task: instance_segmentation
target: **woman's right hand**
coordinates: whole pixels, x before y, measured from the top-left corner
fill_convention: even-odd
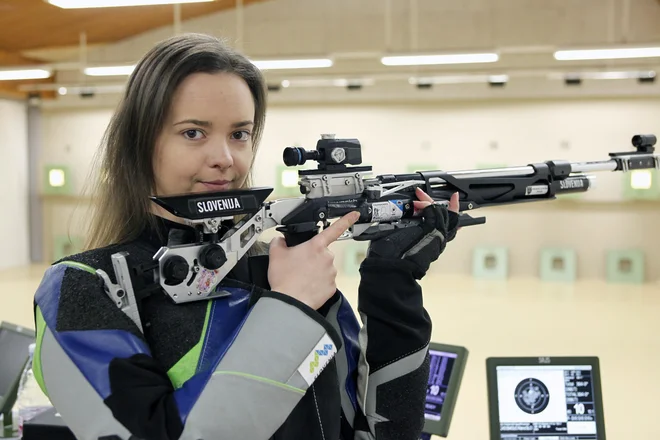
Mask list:
[[[268,277],[271,290],[290,296],[304,303],[315,310],[319,309],[336,291],[336,280],[337,271],[334,265],[334,255],[327,247],[334,242],[359,219],[359,212],[353,212],[343,216],[310,240],[296,246],[288,247],[283,237],[277,237],[270,243]]]

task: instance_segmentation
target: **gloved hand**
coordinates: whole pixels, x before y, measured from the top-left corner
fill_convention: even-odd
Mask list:
[[[370,243],[365,257],[374,257],[390,259],[403,259],[414,264],[413,276],[417,279],[421,279],[427,272],[431,263],[435,261],[445,249],[448,242],[454,239],[458,230],[459,208],[458,193],[453,195],[448,206],[438,205],[433,204],[433,199],[417,187],[417,196],[419,200],[414,202],[415,215],[421,215],[423,220],[419,225],[402,228],[383,237],[374,239]]]

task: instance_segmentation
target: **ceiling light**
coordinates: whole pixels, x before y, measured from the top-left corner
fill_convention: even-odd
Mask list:
[[[51,5],[65,9],[90,8],[118,7],[139,6],[161,5],[176,4],[195,3],[210,2],[216,0],[45,0]]]
[[[498,62],[499,56],[495,53],[473,53],[469,54],[418,55],[408,56],[389,56],[381,58],[381,63],[387,66],[399,66],[422,65],[457,64],[485,63]]]
[[[0,80],[19,80],[42,79],[49,78],[51,74],[48,70],[40,69],[28,69],[26,70],[0,70]]]
[[[495,84],[502,84],[508,82],[510,76],[506,75],[490,75],[488,79],[489,82]]]
[[[587,60],[618,59],[643,58],[654,57],[660,57],[660,47],[650,47],[646,48],[631,48],[609,49],[575,50],[562,50],[554,52],[554,59],[562,61]]]
[[[561,80],[570,79],[580,79],[603,80],[632,79],[646,79],[655,77],[655,72],[651,71],[605,71],[601,72],[573,72],[565,74],[563,73],[552,73],[548,75],[549,79]]]
[[[121,76],[130,75],[134,70],[136,66],[117,66],[95,67],[85,68],[84,71],[86,75],[91,76]]]
[[[639,72],[617,71],[610,71],[608,72],[586,72],[580,76],[585,79],[601,79],[605,80],[610,79],[637,79],[643,75]]]
[[[295,79],[291,80],[283,80],[281,84],[284,88],[297,87],[324,87],[343,86],[347,85],[347,80],[343,79]]]
[[[287,69],[317,68],[325,68],[333,66],[333,61],[329,59],[294,59],[284,60],[251,60],[252,63],[260,69],[264,70]]]

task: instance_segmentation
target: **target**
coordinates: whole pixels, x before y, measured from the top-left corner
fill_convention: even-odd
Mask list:
[[[548,405],[550,400],[549,391],[546,385],[536,378],[526,378],[516,385],[515,394],[514,393],[516,403],[521,410],[529,414],[537,414],[543,411]]]

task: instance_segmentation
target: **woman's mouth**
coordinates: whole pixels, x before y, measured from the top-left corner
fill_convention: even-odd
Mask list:
[[[214,181],[205,181],[201,182],[207,189],[215,191],[225,190],[229,189],[229,187],[231,183],[231,181],[221,180],[216,180]]]

